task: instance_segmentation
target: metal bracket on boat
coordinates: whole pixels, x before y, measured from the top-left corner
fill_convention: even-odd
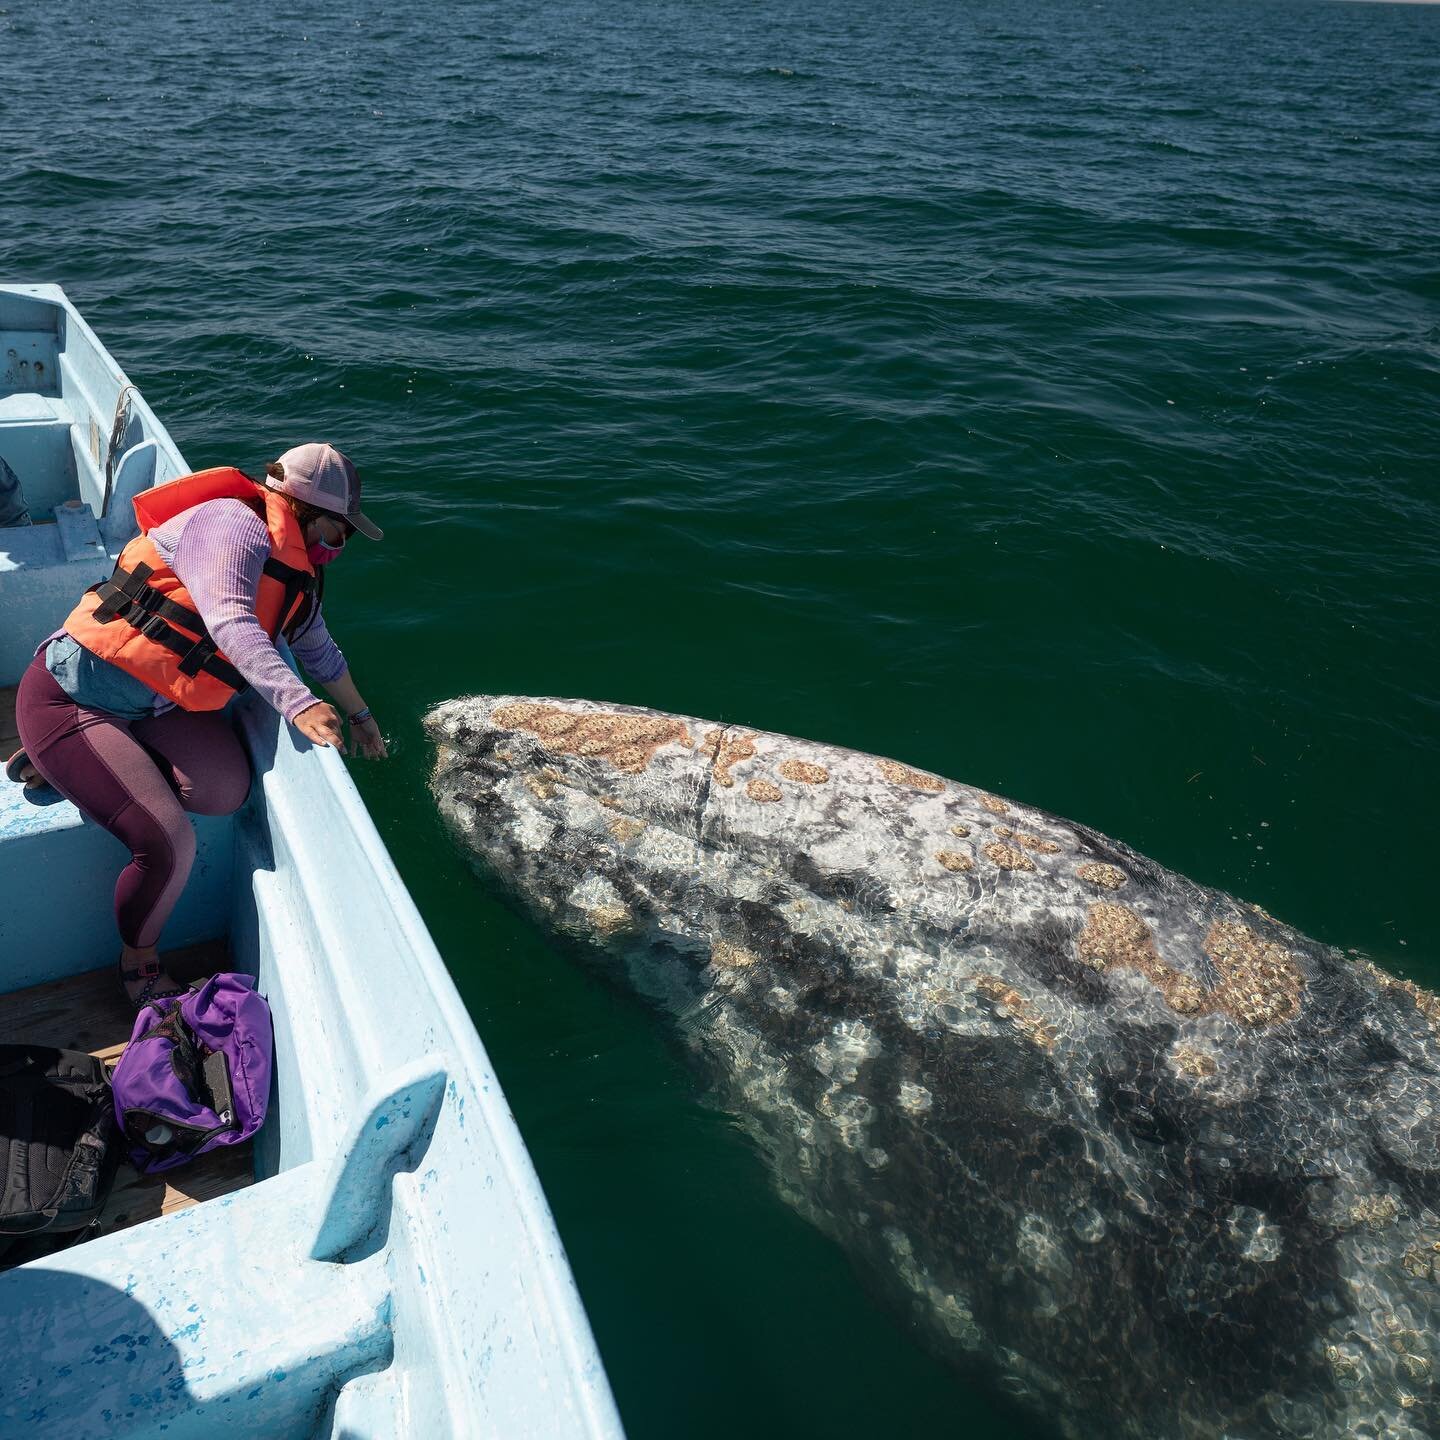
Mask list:
[[[363,1258],[380,1247],[366,1243],[389,1228],[393,1176],[402,1170],[414,1169],[424,1154],[445,1099],[448,1071],[436,1056],[432,1055],[389,1072],[362,1105],[360,1112],[332,1166],[325,1212],[310,1250],[310,1259],[343,1263]]]

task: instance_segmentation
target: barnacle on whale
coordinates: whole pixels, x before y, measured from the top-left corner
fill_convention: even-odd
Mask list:
[[[1366,1226],[1373,1230],[1383,1229],[1394,1221],[1400,1212],[1399,1203],[1391,1194],[1361,1196],[1350,1208],[1349,1215],[1353,1224]]]
[[[892,785],[937,793],[943,790],[944,782],[939,778],[911,768],[891,760],[879,759],[875,763],[882,776]]]
[[[1213,1003],[1248,1025],[1262,1025],[1292,1018],[1299,1010],[1303,978],[1283,946],[1262,939],[1245,924],[1216,920],[1205,937],[1204,948],[1224,977],[1213,993]]]
[[[1413,1001],[1416,1009],[1429,1023],[1433,1029],[1440,1029],[1440,995],[1426,989],[1409,980],[1390,975],[1369,961],[1363,959],[1356,962],[1357,966],[1363,968],[1385,991],[1405,994]]]
[[[1440,1238],[1412,1246],[1407,1250],[1402,1258],[1403,1269],[1415,1278],[1435,1281],[1440,1274]]]
[[[622,904],[599,904],[586,912],[589,922],[597,935],[607,938],[630,925],[633,917],[629,909]]]
[[[735,783],[730,771],[734,765],[755,755],[754,736],[746,733],[732,734],[717,728],[709,731],[700,743],[698,753],[712,761],[711,772],[716,783],[726,788],[732,787]]]
[[[949,871],[958,873],[973,870],[973,861],[969,856],[959,852],[947,849],[936,852],[934,858],[942,867]]]
[[[997,1004],[1003,1017],[1008,1018],[1021,1033],[1034,1044],[1045,1050],[1053,1049],[1059,1033],[1054,1026],[1046,1023],[1032,1002],[1017,990],[995,975],[981,974],[974,979],[975,988]]]
[[[1170,1057],[1172,1065],[1182,1073],[1195,1078],[1207,1078],[1215,1076],[1218,1072],[1218,1065],[1214,1055],[1192,1046],[1180,1045],[1173,1050]]]
[[[1124,966],[1140,970],[1159,985],[1167,968],[1161,963],[1148,927],[1138,914],[1126,906],[1110,903],[1098,903],[1090,906],[1087,920],[1078,942],[1078,952],[1081,959],[1101,970],[1113,965]]]
[[[1019,849],[1004,843],[993,842],[982,846],[982,853],[998,867],[1005,870],[1032,871],[1036,869],[1034,862]]]
[[[644,833],[646,826],[644,822],[627,815],[612,815],[607,823],[607,828],[612,837],[622,843],[627,843]]]
[[[711,958],[716,965],[727,968],[744,968],[758,963],[758,957],[751,951],[737,944],[717,937],[711,944]]]
[[[1205,936],[1204,948],[1221,973],[1220,983],[1206,991],[1195,978],[1164,962],[1148,925],[1133,909],[1115,902],[1092,902],[1076,947],[1079,957],[1096,969],[1135,968],[1160,989],[1171,1008],[1185,1015],[1223,1011],[1244,1025],[1264,1026],[1295,1017],[1304,978],[1282,946],[1261,939],[1246,926],[1228,921],[1215,921]]]
[[[533,733],[550,752],[606,759],[618,770],[637,774],[645,769],[660,746],[669,743],[692,744],[686,725],[672,717],[624,714],[599,711],[570,712],[558,706],[535,702],[519,702],[497,708],[491,719],[502,728]]]
[[[791,758],[783,761],[778,765],[777,770],[781,777],[799,783],[815,785],[827,783],[829,779],[829,773],[824,766],[798,759]]]

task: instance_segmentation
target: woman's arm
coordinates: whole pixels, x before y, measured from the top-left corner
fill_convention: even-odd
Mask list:
[[[366,716],[359,722],[351,721],[352,748],[357,753],[370,758],[385,758],[387,751],[377,723],[367,714],[368,708],[353,681],[343,655],[328,632],[321,609],[317,608],[308,623],[291,641],[292,650],[310,678],[324,686],[347,719],[359,714]]]
[[[322,682],[341,710],[350,721],[352,747],[356,753],[369,758],[386,758],[388,751],[378,725],[371,715],[347,668],[341,675],[332,681]],[[353,718],[362,714],[364,719],[357,721]]]
[[[322,607],[317,605],[303,627],[289,639],[290,648],[311,682],[327,685],[343,674],[348,668],[344,655],[329,633],[324,617]]]
[[[172,567],[188,591],[217,646],[263,699],[290,721],[320,701],[286,664],[255,615],[256,595],[264,563],[270,553],[269,534],[263,521],[240,500],[212,501],[197,507],[184,526],[176,543]]]
[[[242,501],[222,499],[200,505],[185,523],[176,542],[172,567],[188,591],[215,644],[262,697],[316,745],[328,745],[346,751],[340,719],[333,707],[319,700],[286,664],[255,615],[256,596],[264,563],[271,550],[266,524]]]

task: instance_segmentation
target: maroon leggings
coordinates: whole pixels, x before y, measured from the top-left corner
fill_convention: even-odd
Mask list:
[[[195,855],[195,832],[185,813],[230,814],[244,802],[251,782],[248,758],[228,723],[219,713],[193,713],[178,709],[132,721],[75,704],[44,667],[43,651],[22,676],[16,699],[16,725],[28,757],[43,777],[87,816],[121,840],[132,852],[131,862],[121,871],[113,897],[121,941],[134,947],[154,946],[186,883]]]

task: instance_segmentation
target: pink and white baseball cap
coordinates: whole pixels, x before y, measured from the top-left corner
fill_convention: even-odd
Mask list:
[[[325,443],[308,443],[286,450],[275,463],[283,473],[277,477],[269,466],[269,487],[315,507],[343,517],[358,531],[372,540],[381,541],[384,532],[360,510],[361,481],[354,465],[339,449]]]

